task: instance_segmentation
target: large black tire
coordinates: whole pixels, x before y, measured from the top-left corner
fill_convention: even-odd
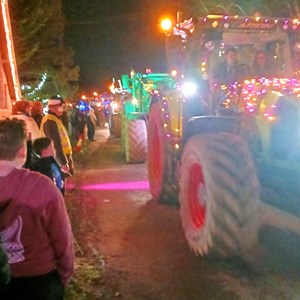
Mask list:
[[[127,120],[125,128],[126,128],[126,132],[124,133],[125,141],[125,151],[126,161],[129,163],[143,163],[146,161],[147,145],[147,129],[145,120],[138,119],[136,120]]]
[[[176,191],[173,186],[171,180],[172,176],[170,167],[168,164],[168,157],[170,154],[170,146],[166,143],[167,138],[165,134],[163,126],[163,122],[161,112],[161,107],[160,102],[155,102],[157,103],[152,104],[150,108],[148,123],[148,140],[147,161],[148,175],[150,187],[150,191],[153,198],[153,200],[157,201],[161,203],[177,203],[177,198]]]
[[[237,255],[242,255],[257,242],[258,222],[259,185],[256,173],[256,169],[250,152],[246,143],[239,137],[229,133],[219,132],[217,133],[206,133],[192,137],[187,143],[184,149],[180,169],[180,213],[185,236],[192,250],[201,255],[212,253],[225,257]]]
[[[121,114],[112,114],[111,116],[111,120],[109,130],[110,128],[110,134],[113,135],[118,138],[121,137],[121,133],[122,123]]]

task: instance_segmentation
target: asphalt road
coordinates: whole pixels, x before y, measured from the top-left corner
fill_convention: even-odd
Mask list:
[[[246,299],[300,299],[300,250],[300,239],[296,234],[300,228],[298,220],[262,204],[260,211],[261,229],[259,235],[260,247],[248,255],[247,259],[235,258],[226,261],[213,258],[202,258],[193,254],[186,243],[181,226],[178,208],[159,204],[152,200],[148,187],[146,164],[130,165],[125,163],[121,150],[120,140],[110,137],[107,128],[98,128],[96,135],[97,142],[90,144],[88,154],[78,155],[77,175],[69,181],[68,199],[73,202],[72,220],[75,238],[82,254],[88,257],[99,257],[104,271],[102,282],[91,283],[97,295],[92,299],[115,299],[138,300],[147,299],[151,300]],[[272,192],[266,190],[264,197],[272,197]]]

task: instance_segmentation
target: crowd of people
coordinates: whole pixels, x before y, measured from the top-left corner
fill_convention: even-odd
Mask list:
[[[62,172],[70,172],[69,160],[62,162],[58,160],[62,158],[57,156],[54,142],[49,138],[40,136],[33,140],[32,149],[36,151],[37,159],[34,165],[31,161],[26,167],[29,135],[28,123],[23,118],[17,118],[13,117],[0,120],[0,233],[2,252],[0,251],[1,262],[0,267],[0,299],[63,299],[65,289],[73,273],[74,267],[74,251],[72,231],[63,196],[63,181],[65,177]],[[51,136],[59,135],[63,131],[59,122],[51,126]],[[62,145],[63,135],[58,145],[63,149],[62,157],[67,158]],[[43,117],[41,126],[47,122]],[[44,130],[45,135],[50,132]],[[39,172],[30,171],[35,170]]]
[[[74,271],[74,250],[71,226],[64,200],[66,181],[67,177],[74,175],[75,171],[72,155],[74,150],[78,150],[78,144],[81,139],[85,139],[85,127],[87,127],[87,139],[94,142],[96,119],[93,109],[87,105],[83,108],[74,104],[70,110],[63,99],[58,96],[53,96],[48,101],[48,113],[44,114],[41,102],[32,102],[25,100],[17,101],[13,107],[11,117],[0,119],[0,299],[41,299],[62,300],[64,296],[64,291]]]

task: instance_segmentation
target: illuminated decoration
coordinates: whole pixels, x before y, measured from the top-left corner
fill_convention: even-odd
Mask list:
[[[230,26],[230,24],[226,22],[227,23],[223,23],[225,24],[223,25],[225,29],[228,29]]]
[[[41,80],[35,88],[31,91],[26,94],[26,95],[30,97],[34,96],[36,92],[40,91],[44,85],[47,79],[47,73],[43,73],[41,79]],[[26,88],[24,87],[28,87],[28,86],[22,86],[21,89],[23,90]]]
[[[300,103],[300,84],[297,79],[279,78],[274,78],[270,79],[262,77],[263,78],[245,80],[242,84],[236,82],[230,85],[215,85],[215,89],[220,92],[223,96],[221,106],[223,109],[238,108],[243,111],[250,113],[250,114],[258,111],[260,108],[262,98],[268,93],[275,93],[279,96],[283,95],[288,96],[296,96]],[[276,109],[276,105],[270,105],[269,110],[264,112],[264,116],[270,120],[274,120],[274,112]]]
[[[183,95],[187,97],[192,95],[195,94],[195,93],[197,89],[197,85],[195,83],[191,82],[187,82],[183,84],[181,89],[183,94]]]
[[[169,19],[163,19],[161,22],[161,28],[165,31],[169,31],[172,27],[172,21]]]
[[[171,70],[171,76],[176,77],[178,75],[178,71],[176,69],[172,69],[174,70]]]
[[[111,104],[113,111],[118,109],[119,108],[119,104],[115,102],[112,102]]]
[[[207,65],[206,61],[203,61],[201,64],[201,72],[204,73],[207,71]]]
[[[88,109],[88,105],[82,101],[81,101],[75,106],[81,111],[86,111]]]
[[[114,83],[112,83],[109,87],[110,92],[113,94],[115,94],[116,93]]]
[[[30,90],[33,88],[29,85],[22,85],[21,88],[21,90]]]
[[[237,15],[236,16],[220,15],[207,15],[206,17],[202,17],[198,18],[197,22],[200,23],[203,28],[223,28],[227,29],[228,28],[245,30],[249,29],[266,30],[273,30],[277,28],[284,30],[295,30],[299,29],[300,23],[300,19],[274,18],[257,16],[253,16],[241,17]],[[173,34],[176,35],[181,36],[182,40],[186,40],[190,34],[194,31],[194,24],[192,19],[188,19],[176,25],[173,29]]]
[[[180,129],[175,129],[175,131],[178,136],[174,136],[171,131],[172,129],[170,122],[170,116],[167,102],[165,97],[163,97],[162,100],[162,106],[161,110],[163,114],[164,118],[164,121],[163,125],[166,139],[169,140],[176,151],[180,149],[179,142]]]
[[[11,71],[14,89],[15,95],[17,101],[21,100],[21,91],[19,83],[19,79],[17,74],[16,59],[15,61],[13,42],[10,23],[10,19],[8,9],[8,5],[7,0],[1,0],[1,9],[3,18],[5,34],[6,39],[6,43],[8,51],[8,57]]]
[[[212,24],[213,29],[214,28],[217,28],[218,26],[218,21],[214,21]],[[228,23],[227,22],[227,24],[228,24]]]

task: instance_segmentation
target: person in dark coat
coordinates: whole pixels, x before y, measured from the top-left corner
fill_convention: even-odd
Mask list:
[[[89,106],[86,119],[87,129],[88,140],[91,141],[95,141],[94,137],[95,133],[96,122],[96,118],[94,110],[91,106]]]
[[[74,146],[74,150],[80,152],[83,146],[85,137],[84,135],[84,131],[86,123],[86,118],[85,114],[86,106],[81,101],[77,103],[77,104],[73,109],[71,118],[72,130],[72,138]]]
[[[43,106],[41,102],[39,101],[35,101],[31,102],[31,104],[32,109],[31,110],[31,115],[33,119],[34,119],[40,129],[40,126],[42,119],[44,115],[43,110]]]
[[[232,47],[231,47],[225,50],[225,59],[222,63],[218,64],[216,68],[214,69],[213,74],[214,81],[218,84],[223,84],[228,85],[241,80],[247,75],[249,74],[250,70],[249,66],[239,63],[238,58],[238,53],[236,49]]]
[[[64,183],[64,175],[61,170],[57,162],[54,157],[55,157],[55,151],[52,140],[46,137],[42,137],[44,138],[39,138],[34,141],[32,146],[33,150],[36,155],[36,159],[30,164],[28,166],[29,169],[43,174],[50,178],[61,192],[63,195],[65,190]]]

